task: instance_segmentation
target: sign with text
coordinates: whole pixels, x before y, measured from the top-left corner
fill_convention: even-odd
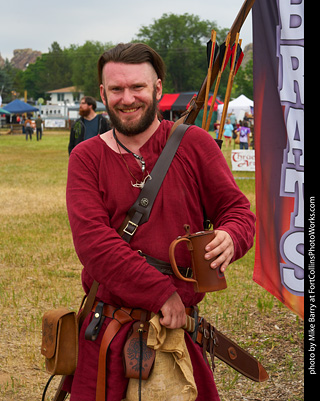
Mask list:
[[[232,150],[231,155],[232,170],[235,171],[255,171],[255,154],[254,150]]]
[[[256,169],[256,210],[257,218],[255,266],[253,279],[287,306],[303,318],[304,314],[304,289],[305,277],[304,254],[304,6],[303,1],[260,0],[253,5],[253,55],[255,138],[256,157],[258,161]]]
[[[45,119],[45,127],[48,128],[64,128],[66,125],[66,121],[63,119]]]

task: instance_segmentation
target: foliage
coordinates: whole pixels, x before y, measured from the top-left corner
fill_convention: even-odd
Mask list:
[[[251,58],[246,64],[244,67],[240,67],[235,78],[232,90],[232,96],[236,98],[242,94],[243,94],[248,97],[248,98],[253,99],[253,59]]]
[[[3,102],[9,102],[15,97],[16,93],[23,94],[23,87],[24,89],[23,80],[23,72],[15,68],[10,64],[8,60],[6,60],[3,68],[0,68],[0,93],[2,97]]]
[[[220,45],[225,39],[228,29],[218,27],[215,21],[201,20],[198,16],[186,13],[182,15],[164,14],[151,24],[140,28],[133,41],[141,41],[148,44],[156,50],[163,58],[167,69],[166,80],[164,86],[164,93],[195,91],[199,90],[207,74],[207,54],[206,43],[210,38],[212,28],[217,32],[217,41]],[[48,91],[70,86],[75,86],[86,94],[99,98],[99,87],[97,77],[97,62],[99,57],[104,51],[113,46],[111,42],[86,41],[82,46],[72,44],[69,48],[61,48],[57,42],[53,42],[47,53],[38,58],[34,64],[30,64],[24,72],[12,67],[8,61],[0,71],[0,91],[3,87],[3,102],[9,102],[16,96],[22,97],[26,89],[29,99],[36,100],[40,97],[48,99]],[[252,99],[252,63],[248,63],[244,69],[239,70],[235,80],[233,95],[243,93]],[[221,79],[218,95],[223,99],[227,84],[229,67],[227,67]]]
[[[96,98],[100,97],[98,77],[97,64],[99,58],[102,53],[113,46],[111,43],[105,44],[98,42],[93,42],[87,41],[84,45],[77,48],[70,49],[70,53],[73,53],[72,58],[72,80],[74,85],[79,88],[83,90],[85,94],[89,94]]]
[[[169,14],[165,14],[151,25],[142,27],[137,35],[138,39],[148,44],[158,52],[162,56],[167,68],[167,77],[164,89],[165,92],[171,92],[192,91],[200,89],[203,80],[207,73],[206,48],[206,43],[211,35],[211,30],[214,29],[218,32],[218,40],[223,38],[216,25],[216,23],[208,20],[201,21],[199,17],[194,15],[186,14],[181,15]]]

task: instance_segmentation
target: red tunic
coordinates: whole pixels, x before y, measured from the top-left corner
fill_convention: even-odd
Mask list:
[[[138,254],[138,250],[169,263],[168,248],[173,239],[184,234],[183,224],[189,224],[191,233],[203,230],[203,207],[216,229],[223,229],[231,235],[235,250],[234,260],[243,256],[253,244],[255,218],[246,197],[239,190],[220,150],[210,135],[194,125],[186,132],[157,196],[148,222],[139,227],[129,245],[116,232],[127,212],[138,196],[140,189],[131,186],[133,180],[123,159],[124,158],[130,170],[138,180],[142,179],[141,168],[131,154],[117,154],[98,136],[77,145],[70,156],[67,187],[67,208],[76,251],[83,266],[82,277],[83,286],[86,292],[95,278],[100,284],[97,297],[106,303],[114,305],[147,309],[157,313],[168,298],[177,290],[185,306],[195,305],[203,299],[204,294],[194,293],[193,286],[172,276],[163,275],[150,265]],[[91,316],[84,323],[80,337],[79,360],[72,386],[71,401],[94,401],[99,347],[103,332],[103,328],[95,342],[84,340],[84,332]],[[122,350],[129,326],[122,327],[112,343],[108,355],[107,378],[107,400],[118,401],[125,397],[127,381],[123,376]],[[219,400],[211,370],[203,359],[200,349],[186,333],[186,341],[194,368],[194,372],[199,394],[198,400]],[[146,163],[146,169],[150,172],[165,145],[172,123],[164,120],[154,134],[140,149]],[[190,266],[189,256],[182,247],[177,247],[176,257],[179,266]],[[110,322],[106,319],[104,327]]]

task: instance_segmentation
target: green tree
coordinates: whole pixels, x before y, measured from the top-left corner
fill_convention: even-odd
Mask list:
[[[204,79],[207,73],[206,46],[206,42],[210,39],[212,29],[217,30],[217,38],[220,43],[224,40],[225,30],[219,30],[215,22],[207,20],[201,21],[198,16],[188,14],[178,15],[164,13],[160,19],[156,20],[151,25],[142,27],[137,35],[135,40],[140,40],[154,48],[162,57],[166,65],[167,70],[167,74],[163,92],[175,92],[199,90]]]
[[[93,42],[87,41],[84,45],[77,48],[74,47],[69,50],[72,58],[72,81],[75,86],[84,91],[85,94],[100,99],[100,95],[98,78],[97,63],[99,58],[102,53],[113,46],[111,43],[104,44],[100,42]]]
[[[66,87],[72,85],[72,62],[69,51],[66,49],[62,50],[60,46],[57,42],[53,42],[46,57],[46,64],[47,80],[45,84],[47,88],[51,86],[50,90]]]
[[[71,77],[72,73],[72,61],[69,52],[66,50],[62,50],[57,42],[53,42],[49,51],[38,58],[34,64],[30,64],[25,71],[23,76],[24,80],[25,88],[28,92],[28,97],[32,97],[33,99],[37,99],[40,97],[47,98],[46,92],[52,90],[73,85]]]
[[[0,70],[0,91],[2,98],[3,103],[7,103],[14,99],[14,98],[18,96],[23,95],[24,88],[23,79],[23,72],[20,70],[13,67],[7,58],[4,65]]]
[[[253,99],[253,61],[252,56],[247,62],[245,66],[241,66],[238,71],[234,81],[232,92],[232,97],[237,97],[243,94],[248,97],[248,98]]]

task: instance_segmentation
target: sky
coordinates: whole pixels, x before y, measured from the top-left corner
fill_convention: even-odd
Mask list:
[[[99,0],[15,0],[10,7],[4,8],[5,0],[0,0],[1,9],[0,30],[0,53],[3,58],[11,60],[14,50],[29,48],[46,53],[54,41],[58,42],[61,48],[68,48],[71,44],[82,45],[87,41],[111,42],[115,44],[122,42],[130,42],[139,31],[142,26],[148,26],[158,19],[165,13],[171,13],[179,15],[185,13],[197,15],[202,20],[215,21],[219,28],[230,28],[242,5],[244,0],[157,0],[137,0],[133,1],[123,0],[119,1]],[[252,42],[252,13],[250,12],[241,30],[242,48]]]

